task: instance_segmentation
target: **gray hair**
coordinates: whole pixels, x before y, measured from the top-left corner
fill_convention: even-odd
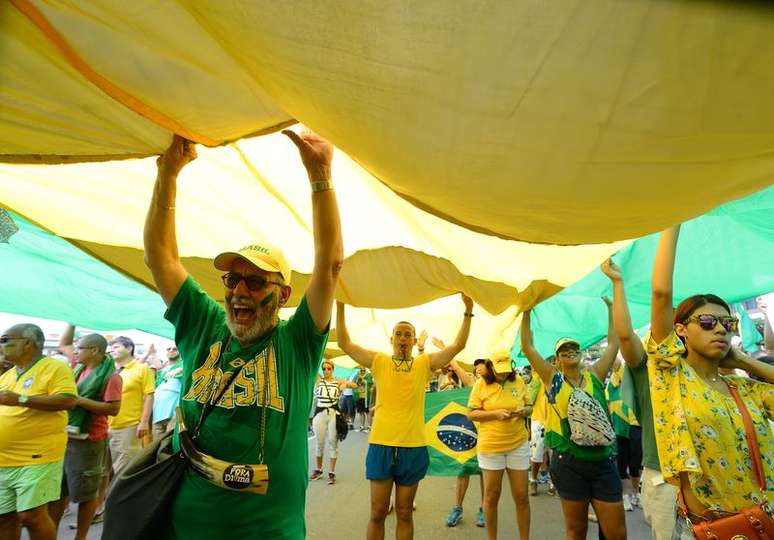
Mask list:
[[[42,351],[45,343],[45,337],[41,328],[35,324],[27,323],[14,325],[13,329],[20,334],[20,337],[24,338],[35,344],[38,352]]]

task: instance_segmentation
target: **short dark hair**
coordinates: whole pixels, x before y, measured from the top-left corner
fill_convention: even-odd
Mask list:
[[[94,347],[99,353],[104,355],[106,351],[107,347],[107,341],[102,335],[98,334],[89,334],[80,338],[79,344],[84,345],[84,344],[90,347]]]
[[[676,308],[674,314],[674,323],[684,324],[691,316],[699,308],[709,304],[717,305],[723,307],[731,315],[730,306],[721,298],[713,294],[697,294],[683,300]]]
[[[713,294],[698,294],[687,298],[680,303],[675,310],[674,315],[674,324],[685,324],[697,309],[709,304],[717,305],[723,307],[731,315],[731,310],[728,304],[721,298]],[[681,336],[677,337],[685,344],[685,338]],[[687,348],[682,355],[686,357],[688,353]]]
[[[413,332],[415,336],[416,334],[416,330],[415,326],[411,323],[407,321],[398,321],[393,327],[393,332],[394,334],[394,329],[399,325],[407,325],[411,327]]]
[[[118,343],[131,350],[130,354],[133,356],[134,355],[135,347],[134,343],[129,337],[123,336],[118,336],[110,341],[110,344]]]
[[[486,363],[487,359],[481,358],[474,360],[473,365],[474,367],[480,364]]]

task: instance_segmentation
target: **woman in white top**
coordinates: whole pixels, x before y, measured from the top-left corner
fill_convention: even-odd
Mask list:
[[[312,423],[316,441],[316,468],[311,475],[310,480],[317,480],[324,475],[322,470],[324,447],[327,439],[330,462],[330,470],[328,474],[328,484],[334,484],[336,480],[335,471],[337,456],[338,437],[336,427],[336,417],[339,413],[338,404],[341,392],[345,388],[357,388],[357,383],[344,380],[338,380],[333,377],[334,365],[330,360],[324,360],[322,365],[323,377],[318,379],[315,389],[315,402],[316,408]]]

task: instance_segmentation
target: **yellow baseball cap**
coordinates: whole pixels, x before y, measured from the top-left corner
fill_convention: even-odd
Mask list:
[[[575,344],[580,350],[580,345],[578,341],[574,339],[568,337],[564,337],[559,339],[556,343],[554,350],[556,354],[561,347],[567,344]]]
[[[217,270],[229,271],[234,260],[238,259],[242,259],[254,265],[263,270],[271,272],[279,272],[287,286],[291,280],[291,269],[282,251],[277,247],[266,245],[253,244],[244,247],[235,252],[225,252],[218,255],[214,260],[214,265]]]
[[[513,370],[513,366],[511,357],[508,352],[499,352],[492,355],[491,359],[495,372],[499,374],[504,374],[509,373]]]

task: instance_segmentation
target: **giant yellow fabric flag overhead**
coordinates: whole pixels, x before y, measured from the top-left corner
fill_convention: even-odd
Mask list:
[[[5,61],[0,77],[0,159],[7,162],[60,162],[104,160],[160,153],[173,131],[209,146],[275,130],[297,119],[322,134],[397,195],[432,214],[472,230],[504,238],[555,244],[601,243],[640,236],[700,214],[721,203],[770,185],[774,166],[774,41],[774,6],[765,2],[621,0],[465,1],[270,2],[249,0],[142,2],[67,0],[16,0],[0,5],[0,45]]]
[[[346,156],[336,151],[333,165],[346,257],[336,298],[354,306],[394,309],[425,304],[463,290],[491,315],[499,315],[513,305],[530,306],[580,278],[624,243],[577,246],[538,245],[500,239],[467,230],[418,209],[398,197]],[[178,180],[176,217],[179,251],[186,267],[214,298],[223,298],[223,288],[211,259],[220,252],[259,242],[278,245],[283,248],[293,272],[291,306],[299,300],[314,265],[311,201],[309,183],[295,147],[283,134],[273,134],[214,149],[199,148],[199,157],[184,169]],[[141,283],[153,288],[153,281],[143,261],[143,226],[156,175],[155,158],[137,160],[56,165],[0,164],[0,201],[5,206],[70,241]]]

